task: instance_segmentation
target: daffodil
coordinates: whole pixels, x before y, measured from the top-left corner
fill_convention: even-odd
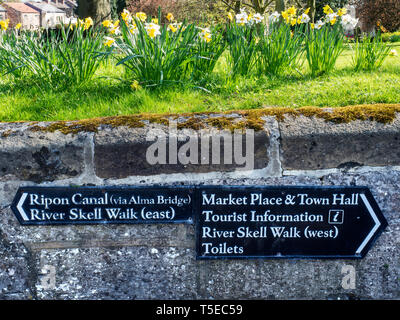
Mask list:
[[[145,22],[147,18],[147,15],[143,12],[137,12],[136,15],[136,19],[137,17],[140,21]]]
[[[138,81],[136,80],[134,80],[131,84],[130,86],[132,90],[137,91],[135,90],[140,90],[141,88],[141,87]]]
[[[262,22],[263,18],[263,16],[261,14],[257,13],[252,17],[252,21],[253,21],[257,24]]]
[[[340,17],[346,14],[347,13],[347,9],[346,8],[343,8],[339,9],[337,13]]]
[[[131,25],[130,26],[129,30],[131,34],[138,34],[139,32],[137,27],[135,23],[134,23]]]
[[[244,24],[248,23],[248,17],[247,13],[243,10],[241,10],[241,12],[235,16],[236,20],[236,23],[240,25],[244,25]]]
[[[168,29],[174,33],[177,31],[177,27],[175,26],[173,25],[175,24],[169,24],[168,27]]]
[[[21,22],[20,24],[19,22],[15,27],[16,30],[19,30],[22,26]]]
[[[338,15],[335,13],[333,12],[326,15],[326,21],[328,22],[332,25],[334,25],[336,23]]]
[[[321,29],[324,25],[325,23],[322,21],[320,20],[316,22],[314,26],[316,30],[317,30]]]
[[[357,25],[359,20],[352,17],[348,14],[346,14],[341,17],[341,23],[342,25],[346,30],[351,29],[351,30],[355,29],[356,25]]]
[[[323,7],[323,11],[326,15],[331,14],[334,12],[332,8],[328,5],[327,5]]]
[[[212,35],[209,29],[207,28],[203,29],[200,33],[199,36],[201,40],[206,42],[209,43],[212,39]]]
[[[229,20],[232,21],[233,21],[234,17],[232,13],[233,12],[229,12],[227,15]]]
[[[121,14],[121,18],[127,23],[131,23],[132,19],[131,13],[127,10],[125,8]]]
[[[104,45],[107,47],[111,47],[116,46],[115,41],[115,39],[110,37],[104,37],[105,40]]]
[[[90,28],[92,25],[93,27],[93,21],[91,17],[89,17],[85,19],[84,22],[84,30],[86,30]]]
[[[166,19],[170,22],[174,20],[174,17],[172,13],[168,13],[166,16]]]
[[[308,15],[309,14],[310,8],[307,8],[304,12],[304,14]]]
[[[8,29],[9,23],[9,19],[5,19],[7,20],[1,20],[0,23],[1,30],[6,31]]]
[[[161,34],[160,30],[160,26],[157,24],[150,22],[152,23],[146,23],[145,28],[150,38],[155,38],[156,36]]]
[[[289,15],[287,11],[284,11],[281,13],[283,18],[284,18],[286,23],[288,24],[290,20],[289,17]]]
[[[299,18],[301,23],[308,23],[310,21],[310,17],[305,13],[303,13]]]
[[[151,23],[158,24],[159,20],[158,22],[158,18],[154,18],[150,21],[153,22]]]
[[[296,15],[297,9],[293,6],[291,7],[287,10],[287,12],[289,16],[293,16]]]
[[[119,35],[121,32],[119,26],[119,20],[116,20],[109,28],[109,30],[110,34],[117,35]]]
[[[398,54],[396,50],[394,49],[392,49],[389,54],[389,55],[394,56],[398,56]]]
[[[297,19],[295,18],[291,18],[290,23],[293,27],[294,26],[297,24]]]
[[[103,26],[107,28],[109,28],[113,26],[113,22],[110,20],[104,20],[102,23]]]
[[[268,17],[269,23],[275,23],[279,21],[280,14],[276,11],[274,12]]]

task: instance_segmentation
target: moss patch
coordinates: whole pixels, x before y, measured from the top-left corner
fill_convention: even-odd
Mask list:
[[[221,130],[252,129],[256,131],[263,130],[264,126],[264,122],[263,117],[274,117],[279,121],[284,121],[287,116],[295,117],[299,116],[314,117],[321,118],[327,121],[335,123],[348,123],[352,121],[359,120],[365,121],[367,120],[374,121],[386,124],[391,122],[396,118],[396,113],[400,113],[400,104],[377,104],[373,105],[360,105],[327,109],[315,107],[304,107],[296,109],[284,107],[272,107],[260,109],[223,112],[219,113],[214,112],[202,113],[174,114],[140,114],[90,119],[75,121],[64,121],[50,122],[48,125],[42,126],[35,123],[30,130],[37,131],[50,132],[59,131],[65,134],[83,132],[97,132],[101,125],[116,127],[121,126],[126,126],[132,128],[139,128],[143,127],[148,123],[156,123],[168,126],[170,120],[184,119],[176,124],[178,129],[189,129],[198,130],[209,127],[217,128]]]

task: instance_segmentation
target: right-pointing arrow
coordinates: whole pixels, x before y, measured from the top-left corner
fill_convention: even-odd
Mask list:
[[[29,221],[29,219],[24,210],[22,206],[26,199],[28,195],[28,193],[23,193],[20,200],[19,201],[16,207],[17,209],[21,215],[21,216],[25,221]]]
[[[365,195],[361,193],[360,195],[368,211],[373,219],[375,223],[374,227],[371,230],[367,236],[361,244],[356,251],[356,254],[361,254],[362,251],[367,244],[373,236],[378,229],[381,224],[381,223],[378,218],[371,206]]]

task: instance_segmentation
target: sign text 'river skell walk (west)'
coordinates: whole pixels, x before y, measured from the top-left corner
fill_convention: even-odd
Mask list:
[[[363,257],[386,226],[387,222],[368,188],[364,187],[319,187],[297,186],[202,186],[168,187],[143,187],[128,186],[124,187],[23,187],[19,189],[12,205],[12,209],[22,225],[47,225],[121,223],[133,224],[142,223],[194,223],[196,228],[196,250],[198,259],[242,258],[359,258]]]

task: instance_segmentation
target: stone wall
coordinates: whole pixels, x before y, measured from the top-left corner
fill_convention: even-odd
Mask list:
[[[1,123],[0,129],[0,298],[5,299],[400,299],[400,117],[395,112],[391,118],[364,115],[350,121],[326,121],[326,115],[305,113],[278,115],[263,112],[253,115],[241,113],[188,115],[171,117],[177,124],[177,131],[188,130],[188,134],[197,134],[192,124],[206,123],[203,129],[211,131],[242,123],[247,127],[256,127],[254,139],[255,164],[253,170],[240,170],[240,165],[188,164],[149,165],[145,158],[149,146],[148,131],[157,129],[165,132],[168,128],[162,119],[114,118],[93,121],[45,123]],[[195,260],[195,231],[193,225],[179,224],[21,226],[9,207],[20,186],[121,185],[156,185],[264,185],[365,186],[369,187],[388,222],[388,226],[365,257],[358,260],[307,259],[273,260]],[[354,270],[354,283],[346,285],[346,270]]]

